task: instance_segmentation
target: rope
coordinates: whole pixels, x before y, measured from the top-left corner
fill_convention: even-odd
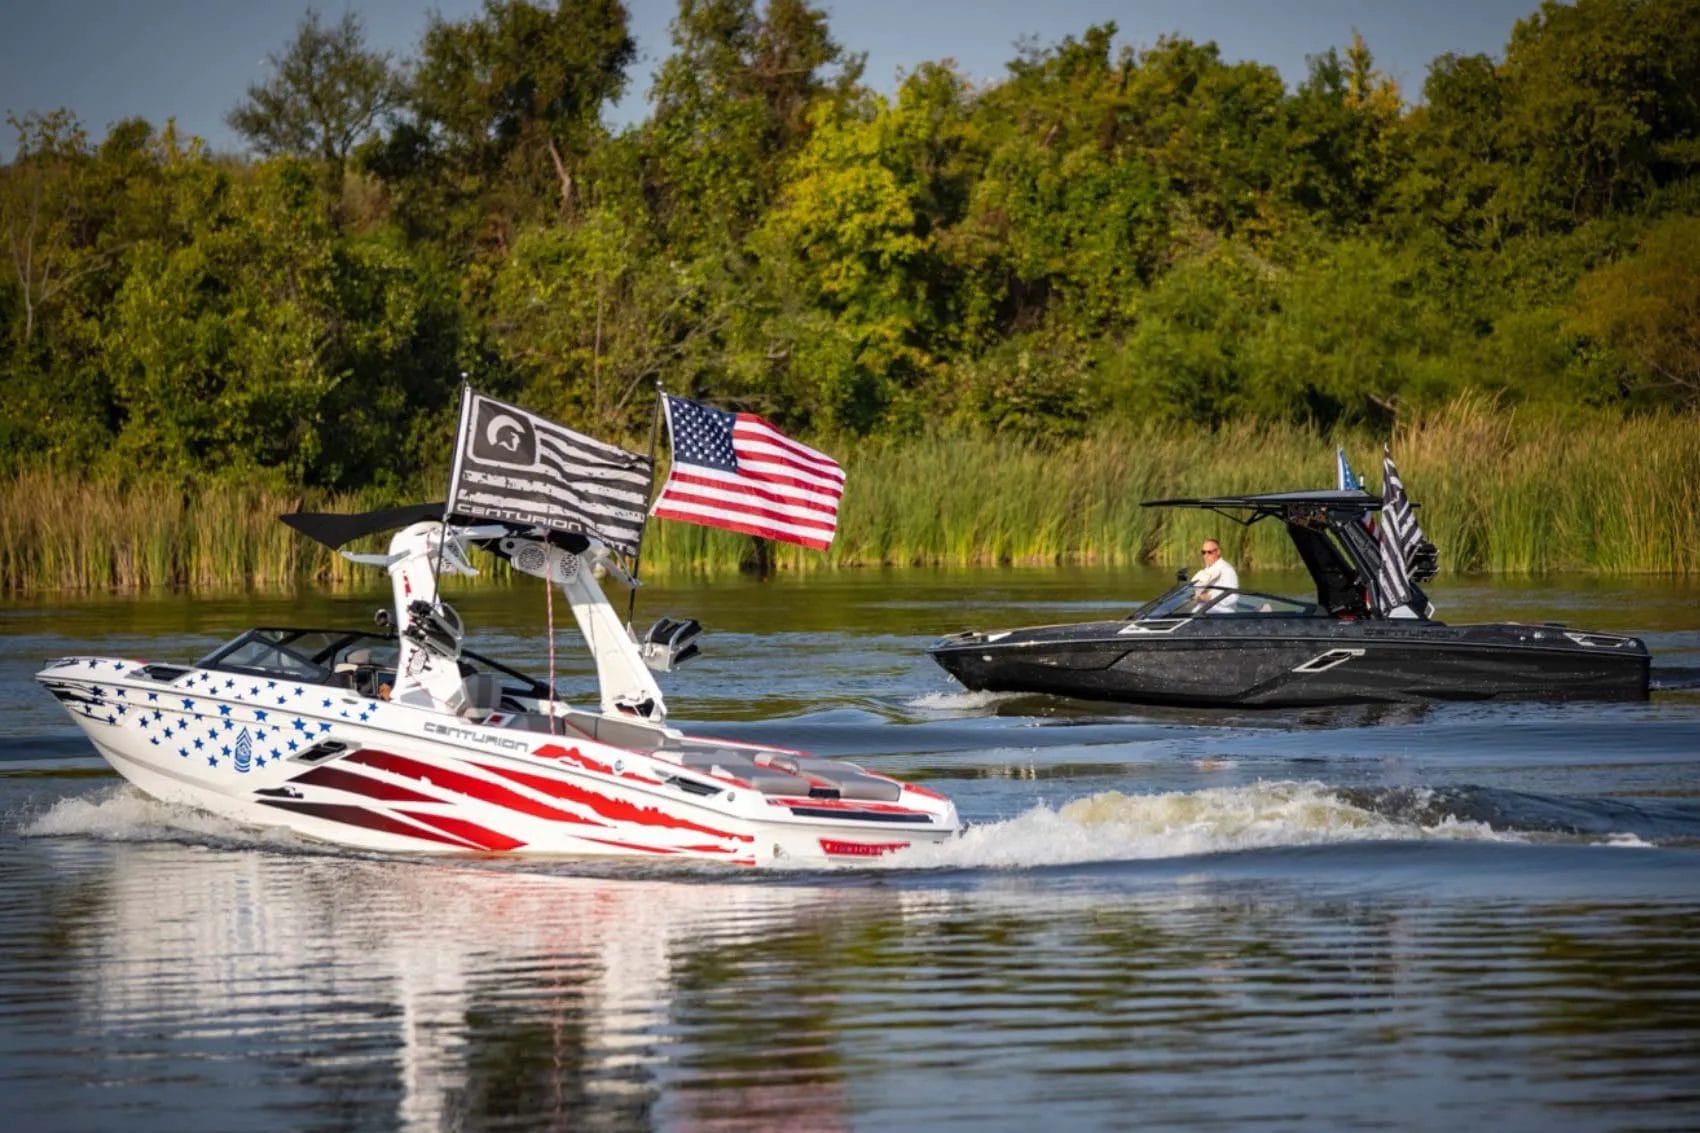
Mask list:
[[[555,558],[554,548],[545,542],[545,581],[547,620],[547,632],[549,647],[548,680],[549,695],[548,700],[548,712],[550,735],[556,735],[555,690],[555,647],[553,611],[554,566]]]

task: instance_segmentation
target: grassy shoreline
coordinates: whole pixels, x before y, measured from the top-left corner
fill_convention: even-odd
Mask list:
[[[1327,436],[1297,426],[1237,425],[1214,431],[1168,428],[1100,433],[1071,443],[1042,444],[995,437],[912,438],[828,443],[849,473],[838,538],[829,555],[776,544],[768,548],[774,570],[814,570],[882,565],[1131,564],[1188,561],[1189,543],[1214,533],[1241,568],[1288,569],[1298,566],[1282,531],[1267,522],[1245,530],[1210,513],[1141,508],[1142,499],[1332,485],[1334,444],[1340,443],[1374,488],[1380,486],[1380,439],[1362,433]],[[1400,471],[1447,573],[1700,573],[1700,418],[1528,418],[1464,401],[1427,422],[1395,431],[1391,441]],[[168,482],[71,479],[38,469],[0,484],[0,588],[7,592],[282,586],[305,580],[337,585],[365,574],[275,521],[293,509],[355,511],[441,495],[422,486],[416,493],[284,493],[250,485],[213,485],[190,492]],[[752,564],[756,544],[746,536],[660,521],[650,526],[642,557],[645,575],[736,571]]]

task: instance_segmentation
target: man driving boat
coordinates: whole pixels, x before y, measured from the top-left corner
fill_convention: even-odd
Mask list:
[[[1201,554],[1205,565],[1191,577],[1190,582],[1196,591],[1195,608],[1210,613],[1232,613],[1237,602],[1239,582],[1235,568],[1221,556],[1219,540],[1208,538],[1201,543]]]

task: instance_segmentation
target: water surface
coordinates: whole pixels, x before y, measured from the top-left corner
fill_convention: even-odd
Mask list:
[[[836,871],[679,869],[621,862],[422,861],[349,853],[150,802],[111,775],[31,674],[46,657],[84,651],[181,661],[252,624],[365,625],[384,593],[31,600],[0,605],[0,1078],[17,1128],[205,1130],[451,1128],[725,1129],[1000,1128],[1694,1128],[1700,1089],[1700,586],[1663,579],[1450,584],[1433,591],[1444,618],[1554,621],[1642,634],[1655,652],[1655,694],[1647,703],[1400,706],[1282,712],[1164,710],[963,692],[921,652],[944,631],[1117,615],[1164,586],[1163,572],[864,572],[762,581],[742,578],[646,587],[637,620],[688,613],[704,620],[706,656],[665,680],[675,721],[723,734],[798,744],[944,789],[975,825],[958,844]],[[523,584],[456,594],[475,648],[541,673],[548,665],[542,592]],[[557,673],[564,692],[585,702],[590,670],[563,632]],[[1261,576],[1247,585],[1295,592],[1302,580]]]

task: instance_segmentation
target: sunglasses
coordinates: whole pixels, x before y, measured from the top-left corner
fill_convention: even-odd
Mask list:
[[[1201,548],[1200,555],[1219,555],[1220,553],[1219,548]]]

